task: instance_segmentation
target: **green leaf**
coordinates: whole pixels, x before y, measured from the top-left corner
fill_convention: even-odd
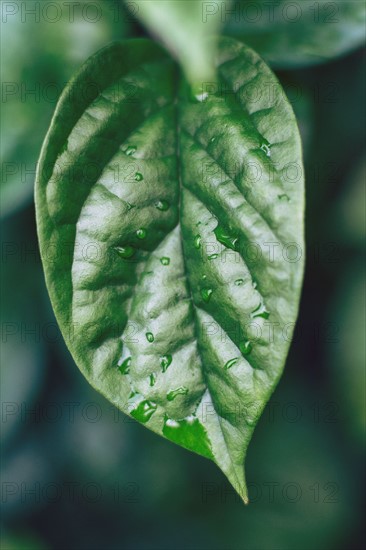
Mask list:
[[[303,267],[303,179],[300,138],[291,107],[273,74],[254,52],[235,40],[222,38],[215,61],[219,82],[204,85],[197,99],[171,59],[156,44],[143,39],[111,45],[91,58],[66,88],[58,106],[42,150],[36,182],[36,204],[39,238],[48,289],[60,327],[73,357],[89,382],[115,405],[157,433],[216,462],[246,502],[244,467],[245,452],[257,421],[282,372],[297,314]],[[84,89],[93,90],[93,95],[81,93]]]
[[[133,12],[152,33],[160,39],[174,57],[180,62],[187,77],[194,86],[198,80],[215,80],[214,63],[214,56],[216,45],[214,41],[209,42],[205,39],[209,36],[218,34],[221,26],[221,14],[216,3],[208,2],[201,0],[138,0],[129,3]],[[221,3],[230,6],[232,0],[227,0]]]
[[[293,2],[288,0],[280,0],[272,3],[265,0],[254,2],[247,0],[242,0],[234,4],[235,8],[234,12],[223,11],[223,19],[226,23],[225,32],[243,40],[252,47],[271,65],[278,68],[304,66],[324,62],[348,52],[362,45],[365,41],[365,20],[366,6],[365,2],[357,0],[338,0],[330,2],[326,0]]]

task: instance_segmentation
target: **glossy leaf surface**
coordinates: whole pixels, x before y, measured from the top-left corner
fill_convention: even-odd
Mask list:
[[[195,98],[171,58],[152,41],[138,40],[111,45],[91,58],[68,86],[59,103],[43,148],[36,181],[36,203],[39,240],[49,293],[61,330],[76,362],[91,384],[123,411],[164,437],[215,461],[246,502],[244,463],[246,450],[255,425],[282,372],[297,314],[303,267],[303,177],[300,140],[294,115],[280,86],[272,73],[253,51],[235,40],[222,38],[215,61],[219,82],[206,84]]]

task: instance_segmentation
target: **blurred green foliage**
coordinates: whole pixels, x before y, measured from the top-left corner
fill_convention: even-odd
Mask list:
[[[99,1],[93,2],[86,1],[66,3],[61,0],[55,3],[58,9],[52,7],[52,3],[31,0],[26,2],[8,2],[8,11],[3,4],[2,11],[2,48],[1,61],[2,101],[7,105],[3,112],[3,117],[1,134],[2,139],[1,208],[2,216],[12,212],[29,201],[33,195],[34,172],[41,145],[59,96],[73,73],[89,56],[109,42],[128,35],[129,19],[127,12],[117,12],[112,9],[113,3]]]
[[[244,40],[257,51],[268,63],[277,68],[308,66],[327,61],[348,52],[364,43],[365,33],[366,4],[362,1],[356,0],[339,0],[332,2],[325,0],[303,0],[296,2],[285,0],[270,1],[260,0],[253,2],[249,0],[241,0],[230,5],[220,5],[222,17],[227,24],[224,31]],[[231,7],[235,13],[229,12]]]
[[[3,159],[2,196],[2,270],[1,293],[2,351],[1,374],[2,420],[2,550],[87,549],[209,549],[258,550],[359,549],[363,547],[362,468],[364,457],[364,355],[365,303],[364,271],[360,257],[364,251],[365,110],[364,51],[357,50],[345,57],[313,68],[298,68],[277,72],[296,111],[303,138],[307,183],[307,268],[299,321],[284,377],[264,413],[249,449],[247,471],[251,504],[244,508],[213,464],[160,438],[120,414],[90,388],[72,362],[56,326],[45,288],[37,246],[32,197],[33,173],[22,178],[21,165],[33,170],[56,101],[36,100],[31,94],[22,99],[21,86],[29,90],[55,83],[59,93],[77,66],[92,52],[115,37],[141,32],[140,28],[122,16],[114,22],[113,12],[103,4],[103,18],[95,23],[61,21],[57,24],[21,22],[20,15],[3,23],[2,80],[15,85],[3,99],[2,146]]]

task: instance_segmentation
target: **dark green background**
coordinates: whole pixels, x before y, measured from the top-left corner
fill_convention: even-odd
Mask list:
[[[123,416],[90,388],[70,358],[56,325],[45,288],[37,244],[32,193],[35,163],[61,88],[86,57],[115,38],[144,34],[140,26],[124,12],[112,12],[110,3],[103,2],[101,19],[92,23],[93,11],[82,14],[83,2],[75,11],[75,21],[70,23],[68,11],[58,24],[15,16],[2,25],[2,207],[2,296],[1,309],[2,345],[1,384],[2,400],[2,550],[39,549],[162,549],[227,550],[358,549],[363,547],[364,369],[364,264],[362,260],[364,232],[365,132],[365,51],[356,50],[344,57],[311,68],[277,71],[297,114],[304,144],[307,198],[307,264],[299,321],[284,376],[260,421],[249,449],[246,467],[251,503],[245,508],[214,464],[165,441]]]

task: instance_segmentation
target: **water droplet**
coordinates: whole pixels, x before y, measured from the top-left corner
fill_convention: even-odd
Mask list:
[[[217,255],[219,254],[215,253],[208,256],[209,261],[210,260],[213,260],[217,258],[219,256]]]
[[[252,350],[252,345],[250,341],[246,340],[247,341],[240,342],[239,347],[240,350],[243,355],[249,355]]]
[[[139,182],[143,180],[143,176],[140,172],[136,172],[135,175],[134,179]]]
[[[286,194],[280,194],[279,196],[278,194],[278,199],[282,201],[290,202],[290,199],[288,195]]]
[[[125,149],[125,154],[129,156],[133,155],[136,152],[137,148],[138,147],[134,146],[131,145],[129,146]]]
[[[225,367],[224,365],[225,370],[227,370],[229,369],[236,364],[239,359],[240,358],[234,358],[230,359],[230,360],[226,362]]]
[[[260,145],[260,149],[265,153],[267,157],[270,157],[271,155],[270,144],[267,142],[265,142]]]
[[[150,343],[154,342],[154,338],[155,340],[153,333],[149,332],[147,332],[146,335],[146,337],[149,343],[150,341]]]
[[[184,395],[188,394],[188,388],[182,386],[170,391],[167,394],[167,399],[168,401],[172,401],[179,395]]]
[[[155,204],[155,206],[158,210],[163,211],[167,211],[169,208],[169,203],[165,200],[158,200]]]
[[[146,229],[142,228],[141,228],[136,231],[137,238],[138,237],[140,239],[145,239],[147,234],[147,233]]]
[[[155,385],[156,379],[156,375],[153,373],[151,373],[149,378],[150,382],[150,385],[151,387]]]
[[[160,364],[162,368],[162,372],[164,373],[172,362],[172,355],[168,354],[165,355],[160,357]]]
[[[209,143],[213,143],[216,139],[216,137],[214,136],[210,138]]]
[[[203,274],[205,275],[202,275],[202,280],[206,280],[207,279],[207,275]]]
[[[162,257],[160,260],[160,261],[162,264],[162,265],[166,266],[170,264],[170,258],[168,257]]]
[[[201,245],[201,237],[198,233],[194,238],[194,247],[197,249],[199,249]]]
[[[204,102],[208,97],[208,92],[203,90],[203,84],[201,83],[192,84],[191,93],[190,97],[193,102]]]
[[[179,420],[175,420],[165,417],[163,431],[163,435],[172,441],[190,450],[192,450],[208,458],[213,458],[210,441],[208,437],[205,429],[196,416],[190,415],[183,419]]]
[[[129,412],[134,418],[140,422],[145,423],[149,420],[156,410],[157,408],[157,404],[149,400],[145,400],[141,394],[137,393],[132,393],[128,401],[128,406]]]
[[[244,279],[240,278],[234,281],[236,282],[234,283],[236,286],[240,286],[244,284]]]
[[[122,363],[122,364],[118,366],[118,370],[122,373],[121,374],[125,375],[129,373],[131,362],[131,357],[127,357]]]
[[[266,319],[268,319],[270,314],[266,308],[265,304],[262,302],[261,302],[256,309],[255,309],[251,312],[251,316],[252,318],[256,318],[260,317]]]
[[[206,289],[201,289],[201,296],[204,302],[208,303],[210,300],[211,296],[213,292],[214,291],[210,288],[204,288]]]
[[[222,226],[217,226],[214,231],[217,240],[226,247],[236,251],[238,250],[239,243],[239,239],[238,236],[232,235],[227,232]]]
[[[127,245],[123,247],[114,247],[114,248],[119,256],[124,259],[128,259],[132,257],[135,253],[136,252],[135,248],[129,245]]]
[[[199,94],[196,94],[195,96],[196,100],[200,102],[204,102],[208,97],[208,92],[203,92]]]

